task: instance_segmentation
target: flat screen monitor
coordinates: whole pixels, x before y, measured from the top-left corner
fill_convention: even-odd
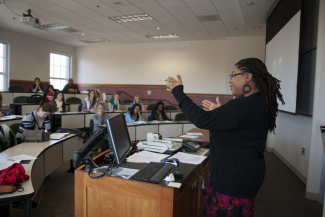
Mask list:
[[[111,118],[107,120],[106,125],[108,134],[110,138],[110,146],[111,152],[114,152],[115,162],[117,165],[122,163],[123,161],[127,156],[132,147],[130,139],[129,134],[125,120],[124,114],[122,113],[118,115]]]

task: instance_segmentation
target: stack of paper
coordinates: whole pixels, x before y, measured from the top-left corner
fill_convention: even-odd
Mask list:
[[[112,168],[112,170],[111,174],[106,174],[112,176],[119,177],[123,178],[128,179],[132,176],[137,172],[140,170],[134,169],[120,167],[118,168]],[[104,166],[102,167],[96,168],[92,171],[95,173],[102,174],[106,171],[108,166]]]
[[[0,119],[4,120],[8,119],[12,119],[16,118],[16,115],[7,115],[9,116],[5,116]]]
[[[165,123],[163,121],[153,120],[152,123]]]
[[[183,135],[178,137],[189,138],[194,139],[199,137],[197,136]]]
[[[148,122],[144,121],[138,121],[134,122],[134,124],[148,124]]]
[[[28,160],[34,160],[38,158],[36,158],[28,155],[22,154],[20,155],[9,157],[7,159],[15,161]]]
[[[127,158],[127,162],[142,163],[156,162],[160,162],[161,160],[166,158],[170,156],[171,155],[164,154],[160,154],[147,151],[143,151],[134,154]]]
[[[203,136],[203,134],[201,133],[186,133],[187,135],[192,136]]]
[[[175,121],[164,120],[166,121],[162,121],[165,123],[173,123]]]
[[[197,165],[202,163],[207,157],[205,156],[200,156],[188,154],[181,152],[179,152],[169,158],[176,158],[182,163],[193,164]]]
[[[66,136],[70,134],[68,133],[54,133],[50,135],[50,139],[53,140],[57,140],[61,139]]]

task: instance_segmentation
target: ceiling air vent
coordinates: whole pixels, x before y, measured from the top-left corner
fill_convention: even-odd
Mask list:
[[[88,43],[88,44],[95,43],[103,43],[110,42],[106,39],[79,39],[81,42]]]
[[[207,15],[203,16],[197,16],[198,19],[202,22],[209,22],[218,21],[222,21],[219,15]]]

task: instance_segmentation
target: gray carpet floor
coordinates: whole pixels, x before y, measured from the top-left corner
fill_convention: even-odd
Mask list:
[[[267,168],[265,180],[256,198],[255,209],[255,217],[321,217],[323,206],[319,205],[317,201],[308,200],[304,197],[306,185],[277,157],[273,153],[265,152],[265,156]],[[74,174],[67,172],[71,164],[68,161],[52,173],[43,183],[43,191],[41,201],[39,207],[31,212],[34,217],[74,217]],[[24,211],[17,209],[11,209],[11,217],[23,217],[27,216]],[[42,191],[40,190],[34,200],[38,202]]]

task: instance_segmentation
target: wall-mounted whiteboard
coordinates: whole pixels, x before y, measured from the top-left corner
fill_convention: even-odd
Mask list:
[[[277,34],[266,46],[266,61],[265,61],[268,71],[275,77],[281,81],[281,90],[285,104],[283,105],[278,100],[279,106],[279,110],[296,113],[297,86],[298,71],[299,53],[300,26],[301,11],[299,11]]]

